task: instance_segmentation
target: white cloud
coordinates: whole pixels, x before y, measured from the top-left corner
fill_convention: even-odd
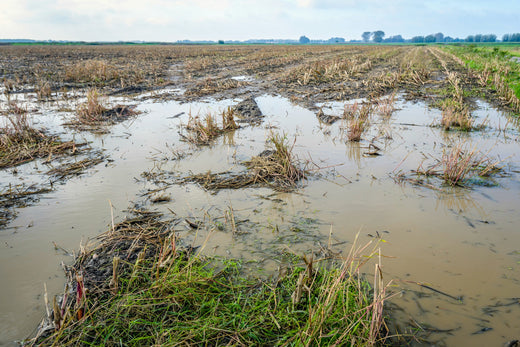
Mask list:
[[[420,2],[412,0],[193,0],[10,0],[1,0],[0,22],[2,26],[1,38],[18,38],[86,40],[125,40],[130,39],[174,41],[178,39],[236,39],[259,38],[296,38],[304,34],[312,38],[328,38],[334,36],[358,39],[363,31],[384,30],[388,35],[401,34],[405,37],[442,31],[447,35],[464,36],[480,32],[494,32],[499,35],[517,28],[517,15],[520,11],[520,2],[501,0],[490,2],[482,0],[443,0]]]
[[[311,7],[314,5],[313,2],[313,0],[296,0],[296,2],[298,6],[306,8]]]
[[[18,0],[2,0],[2,8],[0,12],[0,23],[2,23],[3,29],[1,30],[9,30],[9,26],[16,25],[20,21],[21,21],[26,17],[27,13],[25,6],[25,2]]]

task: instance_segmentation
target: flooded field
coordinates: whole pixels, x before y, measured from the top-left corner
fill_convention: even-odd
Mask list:
[[[8,345],[32,335],[45,313],[45,290],[50,298],[61,292],[65,281],[61,264],[71,264],[81,242],[99,235],[134,209],[149,209],[182,220],[173,228],[185,245],[204,246],[204,253],[242,259],[252,271],[268,276],[276,272],[283,257],[327,250],[347,254],[358,234],[360,243],[380,239],[384,280],[395,295],[386,303],[392,333],[404,334],[401,343],[425,343],[440,345],[500,345],[520,337],[520,277],[520,219],[516,207],[520,205],[519,125],[516,117],[483,91],[463,98],[471,118],[471,129],[461,130],[444,122],[448,107],[437,103],[447,96],[433,93],[452,78],[444,69],[458,70],[461,87],[455,80],[447,98],[457,99],[457,88],[468,88],[470,78],[441,58],[442,52],[429,52],[417,47],[389,48],[365,52],[328,47],[311,54],[289,51],[279,69],[287,74],[282,78],[263,73],[267,65],[255,67],[256,60],[245,57],[247,67],[236,52],[170,64],[162,86],[126,95],[107,96],[107,105],[131,105],[136,114],[112,124],[87,128],[70,126],[87,94],[82,90],[73,90],[67,99],[57,90],[49,100],[38,101],[36,92],[2,93],[4,127],[12,104],[26,109],[32,125],[68,141],[86,145],[76,154],[41,158],[0,170],[4,224],[0,232],[1,249],[0,256],[0,344]],[[285,138],[299,166],[306,170],[306,177],[293,189],[282,189],[274,184],[257,184],[236,188],[213,188],[194,176],[234,178],[247,172],[247,161],[273,147],[272,134]],[[263,116],[236,122],[239,128],[227,131],[202,145],[191,143],[189,126],[195,117],[219,116],[252,96]],[[436,62],[431,72],[403,78],[393,84],[384,79],[392,71],[409,76],[398,67],[425,54]],[[86,159],[100,159],[74,174],[63,178],[48,171],[65,164],[69,166]],[[47,189],[18,205],[9,205],[8,191],[32,188]],[[338,66],[354,56],[359,70],[324,68],[323,73],[307,73],[306,63],[317,68],[331,61]],[[454,181],[447,173],[454,152],[458,160],[472,162]],[[368,110],[358,139],[354,139],[353,125],[365,106]],[[254,49],[259,61],[272,62],[279,55]],[[301,80],[292,85],[289,79],[302,69]],[[418,78],[416,89],[405,79]],[[370,84],[370,78],[379,78],[379,87]],[[367,276],[373,276],[372,267],[366,267]],[[213,80],[201,71],[213,72]],[[341,82],[334,79],[343,73]]]

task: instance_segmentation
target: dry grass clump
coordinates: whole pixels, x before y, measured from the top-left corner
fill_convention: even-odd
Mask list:
[[[271,133],[267,141],[275,148],[271,151],[265,151],[258,156],[253,157],[250,161],[246,162],[246,165],[256,181],[272,182],[276,186],[284,188],[291,188],[295,186],[297,182],[305,178],[306,176],[305,170],[301,169],[297,163],[298,161],[293,152],[296,139],[290,146],[286,134],[275,133]]]
[[[73,141],[65,142],[59,141],[56,137],[48,136],[43,132],[33,128],[28,119],[27,113],[20,108],[17,108],[16,113],[6,116],[8,122],[4,127],[0,128],[0,168],[16,166],[33,160],[37,158],[51,157],[55,154],[59,154],[69,150],[75,153],[77,145]]]
[[[89,88],[86,95],[87,98],[86,102],[80,105],[77,110],[77,118],[80,123],[88,123],[99,122],[104,112],[108,110],[104,105],[105,101],[97,88]]]
[[[274,149],[270,150],[266,150],[243,164],[247,167],[247,172],[230,174],[230,172],[197,174],[183,178],[180,182],[194,182],[199,184],[205,189],[213,191],[217,191],[221,189],[236,189],[253,186],[263,186],[270,187],[278,191],[291,191],[297,186],[298,182],[306,178],[307,174],[304,168],[301,168],[300,162],[292,152],[294,144],[289,145],[287,137],[284,135],[271,133],[268,141]]]
[[[65,81],[80,83],[99,83],[119,79],[120,75],[118,70],[115,66],[110,64],[106,60],[90,59],[92,60],[81,61],[69,66],[65,67]]]
[[[361,106],[356,102],[349,105],[345,105],[343,117],[346,122],[346,137],[348,141],[356,142],[360,141],[365,131],[369,128],[370,122],[369,118],[373,108],[370,103],[365,103]]]
[[[356,117],[347,120],[347,137],[348,141],[357,142],[361,141],[362,135],[366,130],[368,128],[368,124],[367,120],[362,118]]]
[[[52,91],[51,84],[46,80],[39,80],[35,88],[37,97],[39,101],[45,100],[51,97]]]
[[[463,182],[470,176],[477,176],[486,177],[503,169],[499,166],[502,160],[494,160],[484,155],[475,148],[467,148],[461,142],[460,144],[455,145],[448,151],[444,151],[441,161],[443,169],[442,176],[446,183],[453,185],[457,185]]]
[[[471,131],[474,127],[474,120],[469,109],[465,106],[461,106],[447,105],[443,107],[442,114],[441,125],[445,130],[449,130],[453,128],[463,131]]]
[[[188,142],[199,145],[207,145],[215,138],[226,132],[238,129],[239,127],[235,121],[235,110],[229,106],[226,110],[221,113],[221,124],[219,124],[215,118],[215,116],[209,113],[202,119],[198,116],[194,117],[190,115],[187,125],[185,127],[188,133],[187,135],[181,134],[182,137]]]
[[[384,117],[390,117],[394,111],[395,109],[396,93],[394,92],[387,97],[378,98],[375,100],[376,104],[376,109],[379,114]]]
[[[343,117],[348,119],[349,118],[357,117],[366,119],[369,118],[371,112],[373,108],[371,104],[369,103],[363,103],[360,105],[357,101],[352,104],[346,104],[344,107]]]
[[[436,161],[438,162],[425,170],[421,168],[417,168],[416,173],[428,176],[434,176],[442,178],[445,183],[452,186],[462,186],[471,179],[475,177],[488,177],[501,171],[502,167],[500,165],[503,160],[494,159],[489,157],[478,150],[475,147],[471,148],[462,142],[453,145],[449,150],[444,150],[441,158]]]
[[[123,105],[116,105],[115,107],[111,108],[106,107],[106,101],[103,95],[95,88],[88,89],[86,94],[87,100],[78,107],[76,112],[77,116],[77,123],[85,125],[95,125],[108,122],[109,123],[123,120],[138,113],[132,107]]]

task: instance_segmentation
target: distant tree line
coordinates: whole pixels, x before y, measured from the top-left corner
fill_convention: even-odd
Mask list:
[[[472,43],[497,42],[497,35],[493,34],[482,34],[470,35],[465,38],[454,38],[449,36],[445,36],[442,32],[431,34],[424,36],[415,36],[410,39],[403,38],[402,35],[397,35],[385,37],[385,32],[381,30],[371,32],[367,31],[363,32],[361,36],[362,40],[351,40],[347,42],[354,43],[362,42],[367,43],[371,42],[376,43],[448,43],[467,42]],[[310,39],[306,36],[302,36],[293,43],[308,44],[331,44],[346,43],[347,41],[341,37],[333,37],[327,40],[320,40]],[[507,34],[503,35],[502,40],[504,42],[520,42],[520,33],[515,33],[513,34]]]
[[[515,33],[513,34],[507,34],[503,35],[502,40],[504,42],[520,42],[520,33]]]
[[[444,34],[439,32],[439,33],[434,34],[430,34],[426,36],[415,36],[411,38],[410,42],[415,43],[431,43],[460,42],[464,41],[464,40],[457,38],[453,38],[449,36],[444,36]]]
[[[306,36],[301,36],[298,41],[301,44],[307,44],[311,43],[316,44],[331,44],[346,43],[345,39],[341,37],[333,37],[327,40],[311,40]]]
[[[476,35],[470,35],[464,40],[467,42],[496,42],[497,36],[493,34],[486,35],[478,34]]]
[[[417,43],[441,43],[464,42],[497,42],[497,36],[494,34],[484,34],[468,35],[465,39],[459,38],[453,38],[449,36],[445,36],[441,32],[424,36],[415,36],[408,40],[399,35],[391,36],[387,38],[384,38],[385,34],[382,30],[371,32],[363,32],[361,36],[363,42],[367,43],[371,41],[375,43],[402,43],[406,42]],[[507,34],[503,35],[502,40],[504,42],[520,42],[520,33],[516,33],[514,34]]]

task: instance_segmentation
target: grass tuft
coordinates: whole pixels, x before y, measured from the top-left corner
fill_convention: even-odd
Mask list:
[[[362,136],[369,127],[370,123],[369,119],[372,111],[372,105],[369,103],[365,103],[360,107],[356,101],[354,104],[349,105],[345,105],[343,118],[346,122],[346,128],[347,132],[346,135],[348,141],[357,142],[361,140]]]
[[[112,108],[107,108],[105,98],[97,88],[88,88],[86,96],[87,100],[85,102],[78,106],[76,114],[76,122],[70,124],[74,126],[92,126],[96,131],[96,127],[105,124],[111,124],[117,121],[122,121],[130,117],[139,113],[140,112],[134,110],[134,107],[125,105],[117,105]]]
[[[80,105],[77,110],[77,118],[80,123],[87,124],[93,123],[101,121],[102,116],[107,109],[104,105],[104,101],[98,89],[94,88],[89,88],[86,95],[87,99],[86,102]]]
[[[386,97],[382,98],[377,98],[376,101],[375,99],[377,112],[382,116],[385,117],[390,117],[395,110],[395,104],[397,95],[394,91],[393,93]]]
[[[441,125],[445,130],[449,130],[454,128],[463,131],[470,131],[475,128],[474,123],[474,119],[471,114],[467,107],[458,107],[451,105],[447,105],[443,107],[442,114]]]
[[[415,172],[419,175],[441,177],[445,183],[452,186],[463,186],[468,183],[474,182],[476,178],[482,178],[491,176],[500,172],[504,169],[501,165],[503,160],[492,158],[481,152],[475,147],[469,147],[463,142],[459,142],[444,150],[441,158],[436,160],[436,163],[426,169],[422,169],[422,163]]]
[[[467,180],[476,176],[486,177],[498,172],[502,169],[500,166],[501,160],[494,160],[484,155],[474,147],[475,148],[467,148],[461,142],[460,144],[455,145],[448,151],[444,151],[442,158],[442,162],[443,172],[442,176],[448,185],[458,185]]]
[[[209,112],[202,120],[199,116],[194,117],[190,115],[187,125],[185,127],[188,133],[187,135],[180,134],[188,142],[199,145],[207,145],[215,138],[226,132],[232,131],[238,129],[239,127],[235,121],[235,112],[233,108],[229,107],[221,113],[221,124],[219,124],[215,118],[216,117]]]
[[[305,170],[301,169],[298,164],[298,160],[293,153],[293,150],[296,139],[291,146],[286,135],[278,133],[272,132],[269,136],[268,141],[275,150],[269,151],[264,151],[263,154],[253,157],[246,165],[253,175],[255,181],[260,181],[271,182],[276,186],[287,189],[295,187],[296,183],[306,177]]]
[[[28,117],[27,111],[23,108],[14,105],[12,108],[12,113],[8,114],[5,118],[7,122],[4,126],[0,128],[0,168],[16,166],[33,160],[37,158],[51,157],[56,154],[60,154],[69,150],[74,152],[76,149],[76,145],[73,141],[65,142],[60,142],[57,138],[47,135],[42,131],[35,129],[31,124]]]
[[[238,173],[210,173],[196,174],[181,179],[181,182],[194,182],[199,184],[205,189],[213,191],[217,191],[223,189],[236,189],[254,186],[266,186],[282,192],[291,191],[297,187],[298,182],[306,178],[307,173],[301,164],[299,160],[293,153],[294,142],[291,146],[285,134],[271,133],[267,141],[273,149],[269,149],[264,151],[258,155],[243,163],[247,167],[247,171]]]

